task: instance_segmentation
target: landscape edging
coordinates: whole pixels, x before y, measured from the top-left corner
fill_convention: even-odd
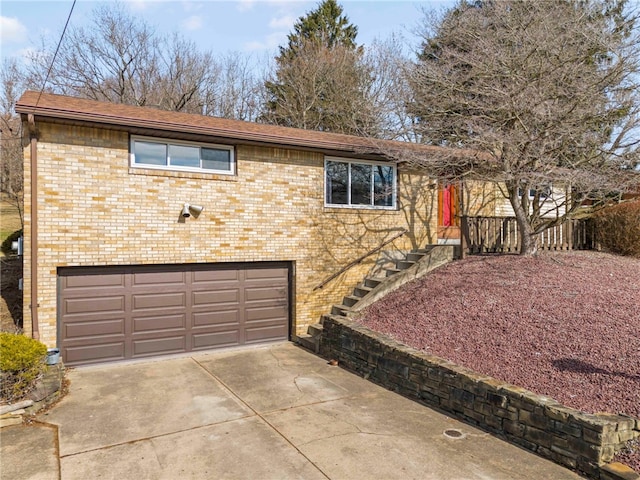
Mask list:
[[[472,371],[443,359],[412,348],[341,316],[327,315],[323,317],[323,333],[319,352],[325,358],[338,360],[339,364],[382,386],[425,404],[453,414],[464,421],[501,436],[513,443],[569,468],[581,471],[596,479],[612,478],[610,472],[604,472],[601,467],[612,461],[615,454],[631,439],[640,437],[640,419],[607,413],[589,414],[562,405],[553,399]]]

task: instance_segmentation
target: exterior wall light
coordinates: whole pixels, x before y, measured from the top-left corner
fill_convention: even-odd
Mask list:
[[[204,209],[204,207],[203,206],[186,203],[184,203],[181,215],[185,218],[191,217],[189,216],[193,215],[196,219]]]

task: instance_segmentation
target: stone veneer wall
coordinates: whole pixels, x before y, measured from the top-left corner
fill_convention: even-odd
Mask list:
[[[587,414],[559,404],[552,399],[474,372],[450,362],[414,349],[375,332],[344,317],[325,315],[323,319],[323,334],[319,353],[325,357],[338,360],[340,364],[387,388],[425,404],[451,413],[469,423],[505,437],[509,441],[565,466],[585,472],[594,478],[601,478],[601,464],[611,461],[615,453],[629,440],[640,436],[640,420],[624,416],[608,414]]]
[[[357,284],[365,274],[395,252],[409,250],[433,242],[436,222],[433,182],[423,176],[400,167],[398,184],[399,210],[328,208],[324,206],[324,157],[322,153],[285,148],[239,145],[235,147],[237,171],[234,176],[134,168],[129,166],[129,134],[122,130],[60,124],[37,120],[38,140],[38,296],[37,300],[41,340],[51,348],[57,345],[57,269],[61,267],[230,262],[287,261],[294,265],[293,336],[305,332],[307,324],[314,323]],[[30,179],[30,149],[25,147],[25,193],[24,296],[25,334],[31,334]],[[313,288],[342,267],[398,233],[402,229],[407,229],[408,233],[319,290]],[[203,205],[205,209],[199,218],[181,219],[180,212],[184,202]],[[171,138],[166,134],[156,134],[161,138]]]

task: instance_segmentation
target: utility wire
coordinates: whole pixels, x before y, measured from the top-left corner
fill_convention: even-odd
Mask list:
[[[40,91],[36,102],[34,108],[34,112],[37,107],[45,88],[52,70],[59,50],[65,35],[68,26],[75,6],[77,0],[73,0],[73,2],[67,19],[64,28],[62,32],[54,54],[48,69],[47,74],[44,81]]]

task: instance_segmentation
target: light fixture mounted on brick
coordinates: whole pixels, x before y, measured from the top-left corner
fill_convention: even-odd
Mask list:
[[[190,217],[192,213],[196,219],[197,218],[203,210],[205,208],[203,206],[190,204],[188,203],[184,203],[182,211],[182,215],[185,219],[186,218]]]

